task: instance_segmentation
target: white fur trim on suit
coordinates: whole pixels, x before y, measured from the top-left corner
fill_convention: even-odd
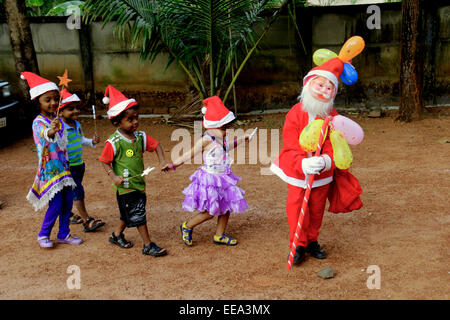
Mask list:
[[[113,118],[119,114],[131,103],[137,101],[134,99],[127,99],[129,100],[120,101],[122,102],[118,103],[107,111],[108,116],[110,119]]]
[[[337,92],[338,86],[338,80],[335,75],[334,73],[324,70],[312,70],[304,77],[303,81],[305,85],[305,81],[308,77],[315,76],[321,76],[327,79],[333,83]]]
[[[218,121],[212,121],[204,119],[203,122],[203,124],[206,129],[219,128],[227,123],[228,123],[234,120],[235,118],[235,117],[234,113],[230,111],[225,117]]]
[[[31,100],[32,100],[41,95],[49,91],[55,90],[59,92],[59,89],[55,83],[51,82],[47,82],[47,83],[42,84],[34,87],[30,89],[30,94]]]
[[[308,175],[305,176],[305,180],[301,180],[293,177],[287,176],[282,170],[282,169],[277,166],[273,163],[272,163],[269,169],[281,179],[287,183],[291,185],[306,189],[308,181]],[[333,176],[325,178],[318,180],[314,180],[312,187],[313,188],[323,186],[332,182],[333,180]]]

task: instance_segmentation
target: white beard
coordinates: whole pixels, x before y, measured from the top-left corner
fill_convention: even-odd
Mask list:
[[[303,87],[301,94],[298,98],[302,103],[302,107],[304,111],[309,113],[315,116],[317,115],[322,118],[324,118],[330,114],[334,101],[332,98],[329,102],[323,102],[318,100],[312,96],[307,83],[307,85]]]

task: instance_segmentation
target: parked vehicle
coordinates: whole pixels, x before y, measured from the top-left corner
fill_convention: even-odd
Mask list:
[[[12,89],[10,83],[6,81],[0,79],[0,140],[2,143],[7,141],[6,140],[11,140],[11,136],[7,133],[9,132],[11,133],[15,131],[19,124],[20,114],[19,106],[19,102],[13,97],[12,93]]]

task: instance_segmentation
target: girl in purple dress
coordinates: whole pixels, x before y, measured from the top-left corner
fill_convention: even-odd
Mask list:
[[[224,233],[231,212],[238,213],[244,212],[249,207],[244,197],[245,191],[236,185],[241,179],[232,172],[231,166],[232,160],[227,152],[244,140],[250,140],[247,136],[229,142],[226,136],[227,125],[236,118],[234,114],[225,107],[219,97],[214,96],[204,100],[202,111],[204,115],[203,125],[207,130],[201,139],[197,141],[192,149],[166,166],[163,170],[174,169],[201,152],[203,156],[203,164],[195,173],[190,176],[191,184],[184,189],[185,198],[182,206],[183,210],[192,212],[196,210],[200,212],[180,225],[181,237],[184,244],[188,246],[192,246],[192,233],[194,227],[217,216],[217,223],[216,232],[212,240],[216,244],[233,246],[237,244],[237,240]]]

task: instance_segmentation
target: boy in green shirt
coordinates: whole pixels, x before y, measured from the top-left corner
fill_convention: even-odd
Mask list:
[[[108,117],[117,129],[106,142],[103,152],[99,158],[108,175],[113,181],[120,212],[120,222],[115,231],[109,239],[110,242],[124,248],[130,248],[134,245],[125,239],[123,232],[126,227],[136,227],[144,243],[142,253],[156,257],[166,255],[167,251],[159,247],[151,241],[148,231],[146,217],[146,207],[145,179],[140,175],[144,172],[143,153],[147,151],[151,152],[156,151],[161,167],[164,167],[166,163],[163,150],[159,142],[142,131],[138,131],[138,109],[137,102],[133,99],[127,99],[120,91],[109,85],[105,93],[104,103],[109,103]]]

